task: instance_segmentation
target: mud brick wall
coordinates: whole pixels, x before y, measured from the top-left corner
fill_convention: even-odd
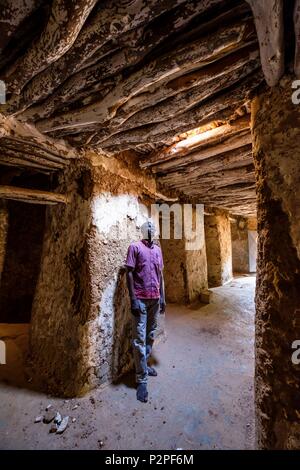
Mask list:
[[[300,394],[299,381],[300,365],[293,364],[291,358],[293,351],[292,342],[300,338],[300,196],[299,188],[300,174],[300,106],[292,103],[292,78],[284,77],[279,85],[259,95],[252,103],[252,129],[254,141],[254,155],[256,171],[258,203],[258,257],[256,303],[256,393],[257,439],[259,448],[276,449],[300,449]]]

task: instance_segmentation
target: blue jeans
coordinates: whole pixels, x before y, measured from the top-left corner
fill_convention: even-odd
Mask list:
[[[132,315],[132,343],[136,374],[136,383],[147,383],[148,372],[147,371],[147,360],[151,354],[154,339],[158,324],[158,320],[160,312],[160,299],[138,299],[140,306],[140,313],[136,316]]]

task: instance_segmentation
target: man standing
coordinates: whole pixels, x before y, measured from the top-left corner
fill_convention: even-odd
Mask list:
[[[147,402],[148,398],[147,383],[148,376],[156,376],[157,372],[154,368],[148,366],[147,361],[151,354],[155,334],[158,324],[158,317],[165,312],[165,304],[164,283],[162,271],[163,269],[163,260],[160,247],[154,243],[155,227],[152,221],[150,220],[142,225],[142,240],[132,243],[128,249],[126,264],[127,270],[127,283],[131,302],[132,324],[132,331],[133,337],[132,342],[136,372],[137,392],[137,399],[143,402]]]

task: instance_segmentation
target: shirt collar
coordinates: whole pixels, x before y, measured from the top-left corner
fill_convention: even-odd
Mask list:
[[[154,247],[154,243],[152,240],[151,244],[148,240],[145,239],[143,239],[141,240],[143,244],[149,248],[153,248]]]

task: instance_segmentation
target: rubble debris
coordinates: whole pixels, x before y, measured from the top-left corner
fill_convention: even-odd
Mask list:
[[[62,421],[62,417],[60,413],[58,412],[56,412],[56,415],[54,419],[54,423],[58,425],[60,425]]]
[[[56,432],[58,434],[62,434],[66,429],[68,425],[69,417],[70,416],[65,416],[67,417],[64,417]]]
[[[51,409],[47,410],[44,416],[43,422],[47,424],[48,424],[53,421],[56,416],[56,411]]]
[[[50,428],[49,431],[49,433],[56,433],[58,429],[58,428],[57,424],[53,423]]]
[[[38,423],[42,422],[43,418],[43,416],[37,416],[34,421],[34,423]]]

